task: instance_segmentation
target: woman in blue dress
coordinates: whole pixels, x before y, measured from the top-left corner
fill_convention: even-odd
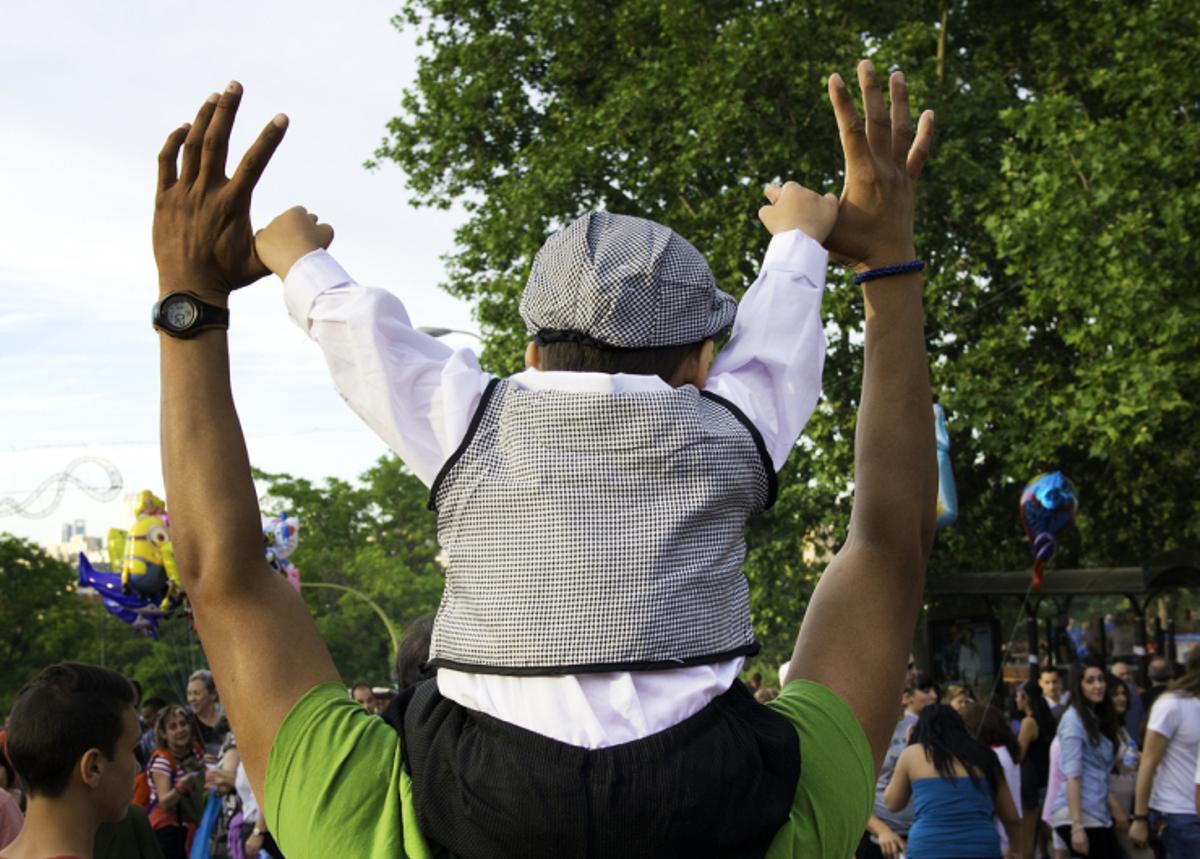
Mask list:
[[[906,855],[910,859],[999,859],[1002,855],[999,837],[993,823],[993,814],[997,814],[1004,825],[1011,845],[1018,844],[1019,813],[1005,781],[999,760],[989,747],[971,737],[962,719],[954,709],[945,705],[930,705],[923,710],[914,728],[910,744],[899,757],[892,778],[884,794],[884,802],[890,809],[899,810],[912,798],[914,815],[908,837]]]

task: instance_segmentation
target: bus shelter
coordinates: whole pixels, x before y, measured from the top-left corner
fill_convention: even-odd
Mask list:
[[[1043,603],[1051,603],[1056,610],[1042,620],[1052,663],[1060,664],[1075,661],[1078,657],[1065,626],[1072,600],[1081,597],[1119,596],[1125,597],[1134,618],[1134,642],[1131,654],[1112,653],[1102,616],[1094,620],[1086,632],[1089,646],[1098,650],[1098,656],[1106,661],[1111,656],[1133,656],[1139,662],[1140,676],[1144,677],[1150,654],[1149,642],[1153,639],[1156,652],[1165,656],[1173,663],[1177,661],[1175,619],[1171,616],[1164,625],[1160,617],[1154,617],[1152,631],[1147,616],[1147,608],[1152,599],[1171,596],[1180,589],[1200,589],[1200,549],[1183,549],[1159,557],[1140,567],[1126,567],[1048,570],[1040,589],[1030,591],[1030,570],[999,572],[965,573],[926,587],[926,597],[933,607],[950,599],[977,598],[983,601],[994,618],[998,601],[1014,600],[1025,605],[1025,629],[1030,675],[1036,676],[1039,663],[1039,615]],[[926,623],[926,644],[931,652],[936,648]],[[999,641],[995,645],[999,661]]]

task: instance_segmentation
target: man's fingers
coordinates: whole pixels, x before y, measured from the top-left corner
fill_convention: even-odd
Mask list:
[[[210,124],[204,136],[200,168],[200,175],[205,184],[212,184],[224,178],[229,138],[242,93],[242,86],[236,81],[231,81],[217,103]]]
[[[179,152],[190,127],[190,123],[186,123],[170,133],[158,155],[158,192],[164,192],[177,182],[177,164]]]
[[[915,180],[919,177],[928,158],[932,145],[934,130],[934,111],[926,110],[921,115],[918,122],[916,137],[907,155],[906,168],[910,177]]]
[[[277,114],[267,125],[243,157],[230,183],[232,193],[236,196],[249,196],[274,152],[282,140],[289,121],[284,114]]]
[[[848,89],[839,74],[831,74],[828,80],[828,92],[834,111],[845,156],[847,163],[869,157],[869,151],[865,134],[865,126],[854,105]]]
[[[897,71],[889,78],[889,85],[892,131],[892,161],[898,166],[904,166],[913,142],[913,134],[907,86],[903,72]]]
[[[764,194],[771,204],[776,203],[782,191],[781,186],[771,183],[764,186],[763,191]]]
[[[201,158],[201,149],[205,135],[220,96],[214,92],[200,108],[184,141],[182,161],[179,177],[180,181],[190,184],[195,181],[199,171]]]
[[[864,111],[866,116],[866,135],[871,151],[882,158],[891,145],[891,121],[884,104],[883,97],[873,65],[869,60],[862,60],[858,66],[858,78],[863,94]]]
[[[319,224],[317,227],[317,237],[321,247],[328,249],[334,238],[334,230],[332,226],[328,224]]]

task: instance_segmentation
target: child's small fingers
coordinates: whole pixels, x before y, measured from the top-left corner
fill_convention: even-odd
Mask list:
[[[308,216],[311,221],[315,224],[318,222],[318,216],[314,213],[309,213]]]
[[[763,192],[769,201],[773,204],[777,201],[781,193],[781,188],[776,184],[770,183],[763,186]]]

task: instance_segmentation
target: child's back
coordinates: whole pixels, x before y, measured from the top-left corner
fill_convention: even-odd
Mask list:
[[[776,477],[817,399],[824,343],[819,311],[826,255],[817,243],[795,229],[774,239],[761,276],[743,301],[734,335],[709,371],[712,342],[732,327],[737,305],[718,288],[701,254],[671,230],[642,219],[593,212],[553,236],[538,254],[521,307],[531,339],[527,370],[506,380],[489,377],[473,361],[414,331],[394,296],[357,287],[320,255],[297,264],[286,281],[293,315],[324,346],[341,391],[430,487],[448,570],[429,654],[439,679],[402,702],[389,718],[404,735],[423,832],[456,852],[500,855],[513,845],[502,821],[522,818],[529,791],[563,800],[540,834],[524,832],[515,856],[577,836],[609,853],[634,849],[625,835],[581,826],[579,815],[633,821],[636,809],[663,795],[691,791],[696,813],[684,829],[634,827],[640,846],[690,841],[700,850],[761,852],[789,810],[800,766],[793,727],[753,701],[736,680],[745,656],[757,650],[750,623],[743,529],[747,519],[773,503]],[[364,379],[384,382],[386,409],[365,395]],[[455,803],[455,785],[470,785],[474,803]],[[373,344],[369,368],[353,344]],[[635,774],[659,772],[652,785]]]

